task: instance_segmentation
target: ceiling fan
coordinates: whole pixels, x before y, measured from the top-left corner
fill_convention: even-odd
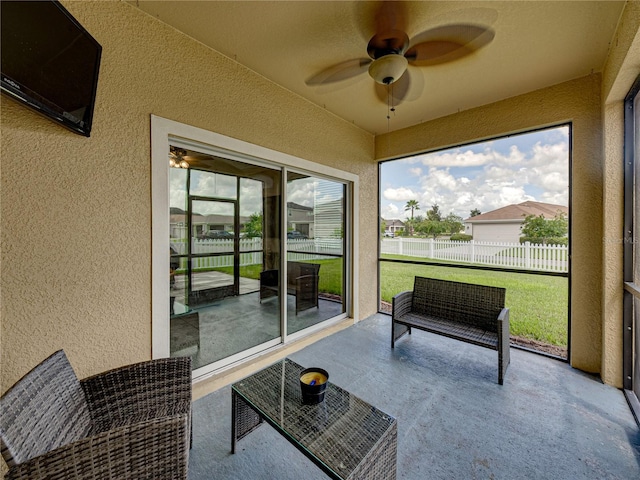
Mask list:
[[[344,61],[324,69],[307,79],[305,83],[310,86],[325,85],[354,77],[367,71],[375,83],[377,97],[386,102],[391,97],[399,102],[406,98],[411,86],[411,77],[407,72],[408,66],[434,66],[457,60],[474,52],[490,43],[494,37],[493,30],[484,26],[467,23],[448,24],[429,29],[416,35],[410,40],[406,32],[406,4],[398,1],[383,1],[375,16],[375,32],[367,44],[367,51],[369,58],[360,58]]]

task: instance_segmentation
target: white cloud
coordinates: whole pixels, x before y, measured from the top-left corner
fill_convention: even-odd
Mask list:
[[[312,207],[314,204],[314,194],[315,188],[314,181],[305,178],[305,179],[291,181],[287,183],[287,201],[296,203],[300,205]]]
[[[392,182],[388,177],[382,180],[389,186],[384,192],[384,198],[395,203],[399,213],[406,219],[408,213],[403,211],[404,205],[408,199],[418,199],[420,207],[418,214],[425,215],[432,205],[438,204],[443,215],[453,212],[465,218],[469,216],[472,209],[478,208],[484,213],[511,204],[531,200],[564,205],[568,205],[568,128],[550,132],[547,136],[554,139],[546,143],[538,142],[525,152],[516,143],[519,137],[513,137],[513,143],[504,154],[494,149],[499,141],[485,143],[482,152],[459,149],[441,153],[419,156],[401,161],[409,165],[420,163],[429,168],[417,177],[417,186],[411,175],[417,174],[418,167],[408,167],[406,176],[399,173]]]
[[[396,204],[391,203],[384,205],[381,209],[381,214],[382,218],[387,219],[398,219],[404,217],[401,213],[400,209]]]
[[[410,175],[414,176],[418,176],[418,177],[422,174],[423,170],[421,168],[417,167],[415,168],[410,168],[408,171]]]
[[[401,187],[399,188],[389,188],[385,189],[383,193],[383,197],[388,200],[397,201],[406,201],[418,198],[419,194],[409,188]]]

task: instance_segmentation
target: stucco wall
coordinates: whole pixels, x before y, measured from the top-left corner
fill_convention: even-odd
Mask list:
[[[549,125],[572,122],[572,155],[571,234],[572,250],[571,279],[572,296],[570,301],[571,315],[570,361],[573,366],[591,372],[599,372],[601,367],[602,327],[601,303],[602,281],[602,195],[603,188],[602,157],[601,74],[588,76],[492,104],[445,117],[409,128],[376,137],[376,159],[380,160],[494,137]]]
[[[603,218],[603,286],[602,290],[603,350],[601,373],[603,380],[618,387],[622,387],[623,299],[623,199],[624,123],[624,113],[623,100],[640,72],[640,2],[627,2],[618,27],[603,74],[602,94],[605,105],[603,111],[604,145],[603,175],[604,181],[603,210],[605,214]]]
[[[92,135],[88,139],[72,133],[5,97],[1,102],[1,233],[2,277],[1,334],[2,392],[53,350],[64,348],[80,378],[124,364],[151,358],[151,267],[150,114],[156,115],[212,131],[360,175],[360,230],[359,289],[361,318],[376,311],[376,174],[373,137],[157,21],[124,2],[67,2],[63,4],[103,46],[103,52]]]

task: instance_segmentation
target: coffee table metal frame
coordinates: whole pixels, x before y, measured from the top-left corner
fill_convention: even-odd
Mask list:
[[[288,359],[284,359],[232,385],[232,435],[231,452],[235,454],[237,441],[243,438],[266,421],[331,478],[341,480],[349,479],[396,480],[397,440],[397,420],[330,382],[327,386],[324,402],[316,405],[303,405],[299,383],[299,374],[305,368]]]

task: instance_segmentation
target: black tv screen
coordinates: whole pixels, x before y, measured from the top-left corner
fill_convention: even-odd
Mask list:
[[[58,1],[2,1],[1,5],[1,83],[0,88],[3,93],[23,103],[75,132],[86,136],[90,135],[102,47],[70,14]]]

